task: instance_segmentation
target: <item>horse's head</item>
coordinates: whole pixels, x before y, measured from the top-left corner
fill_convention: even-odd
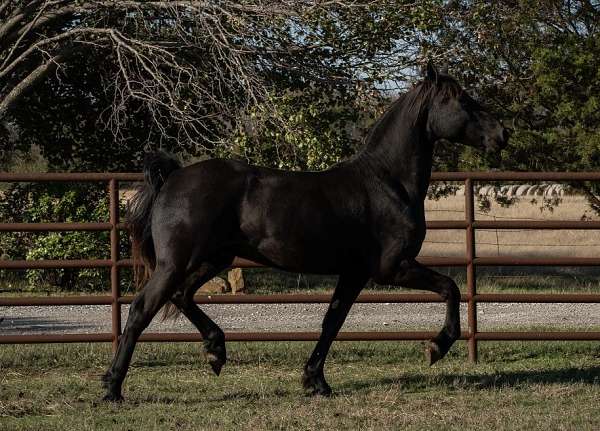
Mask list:
[[[454,79],[447,75],[439,73],[432,64],[428,64],[422,84],[430,88],[430,95],[427,122],[427,131],[434,140],[444,139],[484,150],[489,153],[499,153],[507,144],[509,135],[508,130],[476,101],[466,93]]]

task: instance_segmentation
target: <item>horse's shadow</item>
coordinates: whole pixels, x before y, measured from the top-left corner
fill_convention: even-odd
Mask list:
[[[486,374],[466,373],[431,375],[419,373],[396,377],[387,377],[349,381],[335,382],[332,397],[369,392],[375,390],[390,390],[395,389],[402,393],[424,390],[429,387],[456,389],[486,390],[498,388],[517,387],[521,385],[536,384],[571,383],[600,384],[600,367],[593,367],[579,368],[573,367],[539,372],[531,371],[500,372],[495,374]],[[246,389],[226,391],[225,393],[216,395],[198,394],[182,401],[177,395],[147,395],[131,402],[135,405],[139,405],[149,402],[174,403],[193,405],[209,402],[216,403],[235,401],[250,401],[255,402],[264,398],[279,397],[302,396],[301,389],[274,388],[265,392],[264,388],[260,392]]]
[[[450,388],[491,389],[498,388],[515,387],[525,384],[581,383],[590,384],[600,384],[600,367],[577,368],[573,367],[561,369],[541,371],[529,371],[499,372],[495,374],[482,373],[478,374],[473,373],[443,374],[433,376],[424,374],[414,374],[397,377],[386,377],[374,379],[341,382],[336,385],[337,393],[344,393],[362,391],[366,391],[377,388],[398,386],[408,388],[420,388],[426,386],[441,386]]]

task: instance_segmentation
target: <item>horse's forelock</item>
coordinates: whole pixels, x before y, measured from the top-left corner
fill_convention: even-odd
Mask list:
[[[440,95],[443,97],[454,98],[458,98],[463,91],[462,87],[451,76],[442,75],[436,81],[426,80],[421,81],[414,86],[406,95],[406,105],[409,113],[416,114],[413,123],[418,122],[425,110],[434,98]]]

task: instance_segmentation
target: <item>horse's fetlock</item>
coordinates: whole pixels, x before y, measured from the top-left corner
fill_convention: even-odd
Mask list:
[[[206,359],[217,376],[219,375],[223,366],[226,362],[227,358],[224,333],[220,329],[211,331],[206,337],[203,342],[203,345]]]
[[[302,385],[307,395],[313,395],[330,396],[332,392],[330,387],[326,381],[322,372],[322,370],[313,374],[307,373],[305,366],[305,371],[302,377]]]
[[[109,388],[115,385],[119,380],[118,376],[112,371],[110,370],[106,372],[101,376],[101,381],[104,387],[108,389]]]
[[[110,374],[106,373],[101,377],[101,383],[103,388],[105,389],[109,389],[112,379]]]
[[[209,338],[216,341],[221,342],[222,342],[225,340],[225,336],[224,332],[220,329],[216,329],[218,330],[214,330],[209,333]]]

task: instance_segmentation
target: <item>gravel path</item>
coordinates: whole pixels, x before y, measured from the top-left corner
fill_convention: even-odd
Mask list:
[[[83,333],[110,332],[110,306],[63,306],[49,307],[33,306],[29,307],[0,307],[0,335],[56,333]],[[202,305],[203,310],[210,316],[226,331],[318,331],[327,305],[323,304],[284,304],[280,305],[246,304],[237,305]],[[480,330],[505,329],[527,326],[540,326],[588,329],[600,327],[600,304],[504,304],[478,304],[478,325]],[[441,304],[355,304],[342,330],[350,331],[371,330],[387,331],[400,330],[436,330],[443,324],[445,306]],[[184,318],[162,322],[157,317],[148,330],[159,332],[192,332],[196,329]],[[461,306],[462,325],[466,328],[466,304]],[[123,306],[123,322],[126,321],[128,308]]]

